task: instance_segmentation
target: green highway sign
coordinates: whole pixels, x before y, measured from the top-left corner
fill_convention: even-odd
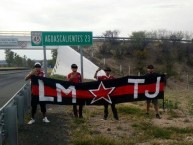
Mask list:
[[[93,40],[92,32],[84,32],[74,31],[70,32],[70,31],[65,32],[61,32],[57,31],[56,32],[52,31],[47,31],[43,32],[39,31],[32,31],[31,34],[31,42],[32,46],[53,46],[76,45],[92,45],[92,38]]]

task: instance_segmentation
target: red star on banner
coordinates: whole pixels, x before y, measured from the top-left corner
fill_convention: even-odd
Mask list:
[[[98,88],[98,89],[89,90],[93,95],[94,97],[92,101],[91,100],[91,104],[92,104],[97,101],[103,99],[109,103],[112,104],[112,102],[109,95],[110,95],[115,88],[116,87],[107,88],[106,89],[103,83],[104,82],[101,82]]]

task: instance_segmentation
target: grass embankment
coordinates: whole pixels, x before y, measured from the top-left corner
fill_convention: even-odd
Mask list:
[[[100,110],[96,108],[94,109],[84,109],[86,114],[86,118],[82,119],[76,119],[71,122],[70,127],[72,131],[72,136],[71,141],[73,145],[124,145],[147,144],[153,144],[157,145],[161,144],[176,145],[192,145],[193,133],[193,127],[185,127],[181,126],[171,127],[173,126],[168,127],[158,126],[152,122],[156,121],[153,113],[149,116],[145,116],[145,111],[137,105],[129,104],[123,104],[117,106],[120,118],[120,121],[115,121],[110,117],[107,121],[101,120],[103,112],[103,109]],[[167,111],[163,114],[162,112],[162,117],[165,121],[165,116],[169,116],[170,120],[175,119],[175,118],[170,111]],[[175,121],[172,122],[175,124]],[[159,122],[162,120],[158,120]]]
[[[0,71],[4,71],[15,70],[25,70],[30,68],[20,67],[0,67]]]
[[[70,123],[70,129],[72,135],[70,139],[71,144],[76,145],[133,145],[137,144],[150,145],[159,145],[163,144],[168,145],[193,145],[193,125],[191,125],[193,120],[193,107],[192,90],[185,88],[181,88],[178,87],[174,88],[166,88],[165,95],[165,110],[160,109],[162,119],[156,119],[153,107],[149,116],[145,115],[145,110],[146,106],[145,102],[139,102],[120,104],[117,105],[118,112],[120,117],[119,121],[114,121],[109,105],[109,112],[110,114],[108,120],[101,120],[103,115],[103,107],[97,106],[92,106],[84,107],[84,119],[73,119]],[[159,100],[160,108],[162,108],[162,100]],[[60,77],[61,76],[55,76],[55,78]]]
[[[185,90],[181,93],[180,90],[166,90],[165,96],[166,96],[165,106],[166,108],[164,112],[161,108],[160,111],[162,119],[156,119],[153,107],[149,116],[145,116],[145,108],[146,106],[144,102],[118,104],[117,107],[119,114],[121,120],[117,121],[113,120],[111,112],[109,107],[110,116],[108,120],[105,121],[101,119],[103,115],[103,107],[93,106],[85,108],[84,112],[86,116],[84,119],[76,119],[72,121],[70,127],[73,131],[71,141],[73,145],[133,145],[137,144],[150,145],[159,145],[163,144],[170,145],[193,145],[193,126],[191,122],[193,121],[192,115],[193,111],[193,99],[191,99],[191,90]],[[160,107],[162,107],[162,100],[160,100]]]
[[[118,121],[114,120],[110,106],[109,107],[109,115],[108,120],[101,120],[103,117],[103,106],[84,106],[83,119],[77,119],[72,116],[72,106],[60,106],[52,105],[48,110],[48,116],[51,121],[48,125],[45,125],[37,121],[33,126],[25,125],[21,128],[19,132],[21,136],[20,142],[25,141],[29,145],[34,144],[34,140],[32,136],[38,139],[36,144],[49,144],[58,145],[62,144],[67,140],[66,144],[71,145],[141,145],[193,145],[193,119],[192,115],[193,111],[193,107],[192,90],[182,89],[177,88],[171,89],[167,88],[165,92],[165,112],[161,108],[160,112],[162,119],[155,119],[155,113],[152,106],[149,116],[145,115],[146,109],[145,111],[146,106],[145,102],[122,103],[117,105],[120,120]],[[54,76],[54,79],[58,77],[63,80],[65,78],[60,78],[60,76]],[[160,100],[160,108],[162,107],[162,100]],[[40,120],[42,116],[40,112],[39,113]],[[29,115],[26,122],[30,119]]]

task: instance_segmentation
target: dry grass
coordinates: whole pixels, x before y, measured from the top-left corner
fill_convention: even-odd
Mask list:
[[[110,113],[109,119],[105,121],[101,120],[103,113],[103,107],[99,108],[95,106],[88,107],[84,109],[85,113],[85,118],[83,123],[77,124],[76,122],[72,123],[75,128],[74,135],[72,138],[72,144],[79,145],[90,145],[101,144],[108,145],[113,144],[120,145],[118,144],[133,145],[171,145],[192,145],[193,139],[193,127],[192,123],[193,119],[192,115],[193,111],[192,98],[191,99],[192,91],[190,90],[182,90],[174,89],[176,90],[167,89],[165,93],[165,97],[169,100],[172,105],[168,108],[165,109],[165,113],[161,108],[160,111],[162,119],[156,119],[154,115],[155,115],[153,107],[149,116],[145,116],[145,102],[128,103],[116,105],[119,113],[120,119],[119,121],[115,121]],[[109,110],[111,112],[110,107]],[[103,143],[99,142],[102,141]]]
[[[23,137],[20,137],[20,144],[24,145],[27,141],[28,145],[33,145],[29,143],[35,143],[30,139],[33,137],[37,138],[37,135],[42,138],[36,141],[43,145],[42,143],[49,144],[58,145],[64,142],[64,138],[67,139],[66,144],[71,145],[140,145],[192,145],[193,139],[193,115],[193,107],[192,90],[183,89],[179,89],[175,88],[167,88],[165,92],[165,98],[171,103],[166,107],[165,111],[160,108],[160,111],[162,119],[156,119],[154,110],[152,105],[150,112],[150,116],[145,115],[146,109],[145,111],[146,105],[144,101],[140,102],[126,103],[119,104],[116,106],[119,114],[120,120],[118,121],[114,120],[111,110],[109,105],[109,115],[108,120],[101,120],[103,117],[103,106],[84,106],[84,119],[79,119],[73,118],[72,113],[72,106],[62,106],[50,105],[51,109],[48,109],[48,115],[51,121],[50,125],[46,126],[38,122],[33,126],[37,128],[30,126],[26,125],[20,129],[19,133]],[[160,106],[162,105],[162,101],[160,99]],[[41,118],[41,113],[39,113],[39,118]],[[42,132],[47,134],[42,135]],[[49,138],[51,134],[53,137]],[[33,132],[31,129],[33,128]],[[54,134],[50,133],[53,132]]]

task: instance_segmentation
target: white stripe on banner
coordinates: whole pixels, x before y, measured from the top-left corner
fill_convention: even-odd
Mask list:
[[[38,79],[39,87],[39,101],[54,101],[54,97],[52,97],[46,96],[45,98],[44,85],[43,81]]]
[[[153,94],[149,94],[149,91],[147,90],[145,90],[145,96],[149,98],[155,98],[159,93],[160,83],[161,77],[157,77],[156,88],[156,92]]]

